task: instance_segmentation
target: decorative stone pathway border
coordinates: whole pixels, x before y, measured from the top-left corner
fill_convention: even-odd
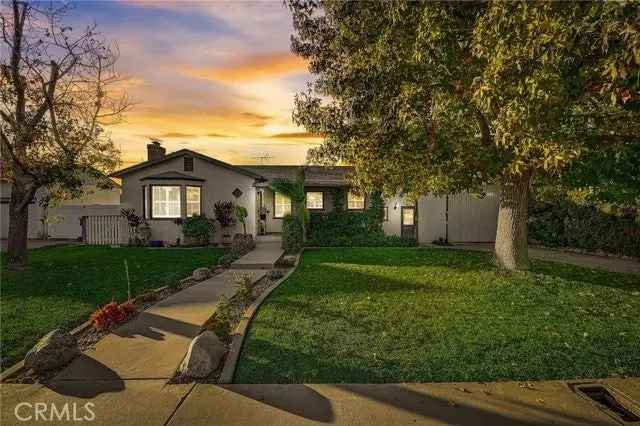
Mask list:
[[[274,290],[281,284],[290,277],[290,276],[298,267],[304,248],[296,255],[296,259],[292,268],[281,278],[268,288],[244,311],[242,316],[234,331],[234,336],[227,355],[219,380],[219,384],[228,384],[232,383],[246,335],[252,320],[263,302],[270,294]]]

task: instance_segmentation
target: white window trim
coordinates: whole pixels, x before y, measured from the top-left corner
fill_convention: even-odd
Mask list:
[[[182,217],[182,185],[159,185],[150,185],[150,219],[176,219]],[[155,207],[157,201],[153,193],[155,188],[178,188],[179,192],[179,198],[177,203],[178,207],[178,215],[176,216],[170,215],[172,216],[167,215],[159,216],[154,213]],[[175,205],[176,204],[175,200],[170,202]]]
[[[193,216],[194,214],[201,215],[202,213],[202,188],[201,186],[193,185],[186,185],[185,188],[185,213],[187,217]],[[198,211],[197,213],[192,213],[190,216],[189,211],[189,204],[195,204],[195,202],[191,202],[188,200],[188,196],[187,194],[189,190],[189,188],[196,188],[199,190]]]

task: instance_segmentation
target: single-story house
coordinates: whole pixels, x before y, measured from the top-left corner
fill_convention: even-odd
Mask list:
[[[28,239],[34,239],[52,238],[57,239],[79,239],[82,235],[81,217],[85,216],[120,215],[120,186],[114,182],[112,187],[107,189],[99,187],[88,178],[83,186],[83,193],[79,198],[57,201],[46,209],[38,201],[46,194],[46,190],[42,189],[36,192],[35,199],[29,206]],[[3,179],[0,183],[0,239],[8,239],[9,219],[9,205],[11,197],[11,183]]]
[[[114,173],[112,177],[121,179],[121,208],[132,209],[145,218],[151,227],[152,239],[173,243],[182,236],[180,220],[194,214],[204,214],[214,218],[214,202],[227,199],[248,209],[247,232],[254,235],[278,233],[282,232],[282,218],[291,211],[291,199],[270,189],[270,183],[275,179],[294,179],[299,166],[255,165],[232,165],[194,151],[183,149],[168,154],[158,141],[147,145],[148,160]],[[447,238],[452,242],[487,242],[494,241],[497,221],[497,193],[488,188],[486,197],[479,199],[465,193],[444,197],[423,196],[415,203],[410,204],[401,196],[385,200],[384,232],[390,235],[402,235],[416,237],[420,243],[428,243],[439,238]],[[345,208],[356,211],[364,209],[367,203],[366,197],[350,193],[346,176],[352,168],[343,166],[328,167],[307,165],[305,177],[307,196],[307,207],[313,212],[330,212],[332,207],[331,188],[344,187],[346,195]],[[217,230],[215,240],[221,240],[221,231]],[[233,232],[240,232],[239,223]]]

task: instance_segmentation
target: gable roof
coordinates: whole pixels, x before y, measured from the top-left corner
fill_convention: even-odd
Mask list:
[[[153,180],[151,179],[160,180],[185,180],[205,182],[205,179],[195,176],[186,174],[176,171],[169,171],[163,172],[158,174],[146,176],[139,180]]]
[[[347,179],[347,175],[354,170],[352,166],[305,166],[305,185],[310,186],[344,186],[348,184]],[[269,180],[279,179],[290,180],[295,180],[297,171],[301,166],[263,165],[244,165],[237,166],[258,174]]]
[[[129,174],[143,169],[152,166],[186,155],[191,156],[221,167],[234,171],[259,180],[264,180],[264,177],[249,170],[239,167],[234,166],[216,159],[196,152],[188,149],[182,149],[171,153],[160,159],[156,160],[139,163],[113,173],[109,176],[114,177],[121,178]]]

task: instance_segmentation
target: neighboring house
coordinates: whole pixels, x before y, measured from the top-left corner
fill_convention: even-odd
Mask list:
[[[270,183],[275,179],[294,180],[298,166],[284,166],[232,165],[190,150],[184,149],[168,154],[158,141],[147,145],[148,160],[115,173],[111,176],[122,180],[121,207],[133,209],[147,220],[151,227],[153,239],[173,243],[182,236],[180,220],[194,214],[202,213],[214,218],[213,204],[219,200],[230,200],[247,208],[249,215],[247,219],[247,232],[253,234],[282,232],[282,218],[291,211],[291,201],[286,197],[271,190]],[[497,193],[489,188],[486,198],[478,199],[466,193],[445,197],[420,197],[417,203],[409,205],[402,196],[385,201],[385,213],[384,232],[390,235],[414,236],[422,243],[428,243],[436,239],[448,237],[451,242],[487,242],[494,241],[497,221]],[[366,198],[349,193],[346,176],[352,168],[340,166],[331,167],[307,166],[306,171],[307,205],[310,211],[327,212],[333,210],[331,188],[346,187],[345,207],[349,210],[363,210],[367,204]],[[220,241],[221,232],[218,228],[214,240]],[[232,232],[240,232],[241,228],[238,224]]]
[[[36,200],[29,205],[28,238],[33,239],[49,238],[62,239],[79,239],[82,235],[82,227],[79,219],[84,216],[109,215],[120,215],[120,187],[115,182],[112,189],[102,189],[88,181],[83,187],[83,194],[80,198],[55,202],[47,209],[41,206],[38,201],[44,194],[44,190],[39,190],[36,194]],[[9,222],[9,205],[11,194],[11,184],[3,180],[0,184],[0,238],[5,240],[8,236]]]

